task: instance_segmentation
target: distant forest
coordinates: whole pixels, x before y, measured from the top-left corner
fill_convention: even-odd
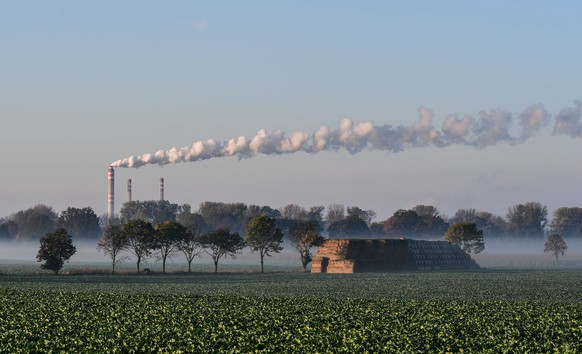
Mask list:
[[[275,219],[278,227],[287,235],[290,227],[299,221],[308,221],[313,223],[320,234],[329,238],[388,238],[399,237],[433,239],[441,239],[451,224],[463,222],[473,222],[482,231],[485,240],[493,238],[543,239],[548,233],[558,233],[567,238],[582,238],[582,207],[563,207],[556,210],[549,221],[546,207],[536,201],[511,206],[505,216],[498,216],[486,211],[478,211],[474,209],[460,209],[452,217],[442,216],[436,207],[428,205],[418,205],[411,209],[400,209],[384,221],[375,221],[376,213],[372,210],[364,210],[358,207],[339,204],[306,208],[293,204],[286,205],[278,209],[269,206],[247,205],[243,203],[202,202],[196,211],[188,204],[180,205],[164,201],[131,201],[123,204],[119,214],[109,221],[107,215],[97,216],[91,207],[79,208],[70,207],[60,213],[55,212],[52,207],[40,204],[17,212],[0,219],[0,239],[6,241],[36,241],[46,234],[60,228],[65,228],[74,240],[97,240],[107,224],[123,224],[130,220],[141,219],[155,226],[166,221],[174,221],[189,227],[195,224],[198,230],[208,233],[223,227],[245,236],[250,219],[263,215]]]

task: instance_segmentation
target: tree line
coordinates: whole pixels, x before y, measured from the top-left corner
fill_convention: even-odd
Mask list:
[[[203,233],[225,227],[244,236],[251,218],[261,215],[274,219],[277,226],[287,235],[290,227],[297,221],[310,221],[318,232],[330,238],[383,237],[441,238],[451,225],[463,222],[475,223],[487,238],[543,239],[546,234],[557,233],[569,238],[582,238],[582,207],[562,207],[554,211],[552,218],[548,219],[547,207],[537,202],[529,202],[512,206],[504,217],[473,209],[460,209],[450,217],[441,215],[436,207],[428,205],[418,205],[410,209],[400,209],[384,221],[375,222],[376,213],[372,210],[364,210],[358,207],[335,204],[327,206],[314,206],[307,209],[294,204],[289,204],[277,209],[268,206],[250,205],[239,203],[203,202],[195,212],[189,204],[179,205],[164,201],[134,201],[124,203],[115,220],[108,220],[106,215],[97,216],[91,207],[78,208],[70,207],[58,214],[51,207],[41,204],[0,219],[0,240],[36,241],[48,233],[63,227],[76,240],[97,240],[110,222],[121,224],[134,219],[144,220],[155,226],[166,221],[175,221],[186,226],[193,223],[200,224]]]
[[[321,234],[326,231],[329,238],[366,237],[439,237],[459,245],[467,252],[480,253],[484,248],[484,234],[493,237],[535,238],[544,235],[547,222],[547,208],[539,203],[531,202],[510,207],[505,219],[487,212],[480,212],[473,209],[460,209],[450,218],[442,216],[434,206],[418,205],[409,210],[399,210],[382,223],[373,222],[375,211],[335,204],[327,207],[317,206],[307,209],[291,203],[277,210],[267,206],[247,205],[240,203],[203,202],[196,212],[190,206],[173,204],[168,201],[134,201],[123,204],[118,216],[110,219],[105,216],[98,218],[91,208],[68,208],[58,215],[49,207],[42,205],[18,212],[2,220],[0,228],[4,234],[20,240],[26,239],[23,232],[36,236],[53,229],[40,238],[41,244],[37,258],[45,262],[41,267],[58,272],[67,258],[61,256],[61,249],[69,258],[75,251],[71,240],[98,238],[97,248],[110,257],[113,273],[116,264],[124,259],[123,252],[135,256],[137,273],[143,260],[154,255],[162,262],[162,272],[165,273],[166,260],[179,253],[184,255],[190,272],[193,259],[205,251],[212,259],[217,273],[219,260],[226,257],[235,257],[246,246],[259,254],[261,268],[264,272],[264,257],[281,251],[285,234],[299,253],[304,270],[312,259],[311,249],[321,244],[325,238]],[[549,240],[562,238],[561,234],[579,235],[581,208],[560,208],[554,213]],[[554,252],[557,261],[559,253],[563,254],[565,247],[549,247],[546,243],[547,252]],[[68,242],[72,247],[65,247]]]

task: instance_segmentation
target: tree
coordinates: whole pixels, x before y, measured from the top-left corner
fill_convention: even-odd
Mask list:
[[[399,237],[404,236],[409,237],[418,235],[422,233],[424,229],[424,221],[414,210],[404,210],[402,209],[395,212],[392,217],[391,217],[384,222],[384,230],[388,236]]]
[[[338,221],[344,220],[345,216],[345,208],[343,204],[332,204],[328,206],[326,216],[326,223],[328,228],[330,227],[329,226]]]
[[[18,225],[12,220],[0,219],[0,240],[14,240],[18,233]]]
[[[56,223],[58,215],[52,208],[43,204],[40,204],[28,209],[20,211],[9,216],[8,220],[12,221],[16,224],[18,232],[17,239],[22,241],[37,240],[48,233],[54,231],[56,227]]]
[[[205,234],[200,237],[200,242],[203,246],[206,253],[210,255],[213,260],[215,268],[215,273],[217,273],[218,266],[218,262],[221,258],[230,256],[231,258],[235,259],[237,254],[246,246],[243,239],[237,232],[231,233],[229,229],[225,228],[220,228],[212,232]]]
[[[364,210],[358,207],[354,206],[347,208],[347,218],[351,217],[356,216],[365,221],[367,225],[371,225],[372,221],[376,216],[376,212],[372,210]]]
[[[470,253],[479,253],[484,250],[485,247],[483,239],[483,231],[478,229],[476,224],[471,222],[462,222],[451,225],[444,236],[445,240],[458,245],[464,250]]]
[[[340,220],[339,220],[331,224],[328,228],[328,233],[330,238],[338,238],[361,237],[366,237],[370,235],[370,231],[367,226],[366,222],[356,215],[352,215]]]
[[[97,250],[103,251],[106,254],[110,256],[111,260],[112,270],[112,274],[115,274],[115,268],[116,264],[120,262],[123,258],[119,258],[119,254],[123,251],[128,247],[128,240],[126,234],[122,233],[120,225],[110,224],[105,227],[102,235],[100,239],[97,244]]]
[[[134,201],[123,203],[122,207],[120,211],[121,218],[123,221],[127,221],[135,219],[140,219],[149,222],[153,225],[157,225],[169,220],[176,221],[176,215],[181,211],[179,205],[171,203],[166,200],[151,200],[149,201]]]
[[[46,261],[41,266],[41,268],[53,271],[56,276],[62,268],[65,261],[68,261],[72,255],[76,253],[76,249],[72,242],[72,239],[65,229],[60,228],[51,233],[48,233],[40,239],[40,247],[36,257],[38,262]]]
[[[187,230],[183,237],[178,241],[177,245],[177,249],[184,254],[188,264],[188,272],[191,273],[191,264],[194,258],[200,254],[203,249],[200,243],[200,239],[201,233],[190,230]]]
[[[245,214],[247,207],[244,203],[231,203],[209,202],[207,201],[200,204],[198,212],[204,219],[204,220],[209,227],[214,230],[220,228],[227,228],[236,232],[242,232],[244,229],[244,224]]]
[[[181,213],[177,215],[177,221],[185,227],[187,231],[179,241],[178,239],[177,248],[185,255],[188,265],[188,272],[191,272],[191,264],[194,258],[200,254],[203,249],[199,240],[200,236],[207,230],[207,226],[200,214],[196,213],[192,213],[189,205],[185,204],[182,208],[183,209]]]
[[[505,235],[507,231],[507,223],[504,218],[485,211],[479,211],[471,208],[469,209],[459,209],[449,221],[452,224],[462,222],[472,222],[476,223],[478,228],[481,229],[488,238],[493,237],[500,237]]]
[[[544,245],[544,252],[553,253],[555,257],[556,261],[556,265],[558,265],[559,255],[564,255],[567,249],[567,245],[561,235],[556,233],[552,233],[554,234],[549,235]]]
[[[514,237],[529,238],[542,237],[544,234],[544,229],[547,223],[547,207],[535,202],[530,202],[523,204],[518,204],[508,209],[507,217],[508,230]]]
[[[567,237],[582,238],[582,208],[578,207],[561,207],[554,211],[554,212],[551,224],[551,228],[553,233],[558,233]]]
[[[159,256],[162,261],[162,273],[165,273],[166,260],[174,254],[178,249],[178,243],[185,238],[188,231],[184,226],[174,221],[167,221],[156,226],[155,229],[153,244],[153,248],[159,253]]]
[[[323,243],[324,238],[317,233],[317,225],[312,221],[297,221],[290,227],[289,234],[290,239],[300,255],[303,268],[306,271],[307,266],[312,260],[311,248],[317,247]]]
[[[270,256],[272,252],[279,253],[282,249],[281,244],[283,241],[283,233],[280,229],[276,227],[276,220],[267,216],[262,215],[251,219],[246,234],[246,238],[245,240],[246,244],[250,246],[252,252],[259,251],[261,268],[261,273],[264,273],[264,256]]]
[[[57,221],[57,226],[64,228],[76,239],[96,239],[101,233],[101,229],[99,223],[99,219],[91,207],[77,208],[70,207],[63,211]]]
[[[151,223],[138,219],[134,220],[131,220],[121,226],[121,230],[123,237],[127,238],[128,248],[129,252],[136,256],[137,271],[139,274],[140,268],[140,264],[142,260],[150,256],[153,247],[154,229]]]

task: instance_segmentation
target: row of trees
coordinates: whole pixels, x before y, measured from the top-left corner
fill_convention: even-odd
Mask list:
[[[203,232],[204,228],[203,224],[190,222],[186,225],[170,220],[154,226],[151,222],[140,219],[134,219],[120,225],[111,223],[105,227],[103,234],[98,243],[97,247],[111,258],[112,272],[115,273],[115,265],[125,258],[120,256],[124,252],[128,252],[134,256],[136,260],[137,271],[139,274],[141,261],[155,254],[162,263],[162,272],[165,273],[166,261],[177,253],[182,253],[188,264],[188,272],[191,272],[191,264],[194,258],[204,251],[213,259],[215,273],[217,272],[219,260],[225,257],[235,257],[245,247],[250,247],[252,252],[258,252],[262,273],[264,269],[264,261],[265,257],[281,251],[284,233],[276,224],[276,220],[266,215],[260,215],[250,220],[246,230],[246,238],[242,237],[238,232],[234,232],[225,227],[220,227],[211,231]],[[304,270],[312,259],[311,249],[321,243],[324,239],[317,232],[314,224],[309,222],[297,222],[290,226],[289,235],[292,243],[300,255]]]
[[[68,208],[58,215],[52,208],[45,205],[39,205],[15,213],[0,220],[0,239],[9,240],[38,240],[47,233],[60,228],[66,229],[74,239],[97,239],[106,225],[111,222],[121,224],[130,220],[139,219],[158,225],[166,221],[174,221],[184,224],[203,221],[205,232],[221,228],[225,228],[244,235],[251,219],[262,214],[276,220],[276,226],[285,231],[296,221],[308,221],[314,224],[317,231],[326,234],[331,238],[356,237],[441,237],[450,225],[462,222],[474,222],[486,237],[541,238],[548,232],[557,233],[569,238],[582,237],[582,207],[563,207],[554,211],[552,219],[548,220],[547,207],[535,202],[520,204],[510,207],[505,218],[488,212],[471,209],[460,209],[452,217],[442,216],[436,207],[428,205],[418,205],[411,209],[400,209],[385,221],[373,222],[376,214],[373,210],[364,210],[355,206],[349,207],[339,204],[333,204],[326,207],[316,206],[306,209],[292,203],[276,210],[268,206],[248,205],[240,203],[202,202],[196,212],[187,204],[181,205],[173,204],[167,201],[131,201],[123,204],[118,219],[108,220],[106,216],[98,217],[91,207],[79,208]]]

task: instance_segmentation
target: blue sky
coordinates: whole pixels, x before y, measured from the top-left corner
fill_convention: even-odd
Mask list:
[[[582,99],[580,62],[582,23],[578,18],[582,5],[573,1],[378,1],[360,2],[338,1],[229,1],[225,2],[177,1],[168,2],[140,1],[6,1],[0,3],[0,147],[3,163],[0,194],[0,217],[42,202],[60,211],[69,206],[92,206],[99,214],[106,211],[106,167],[115,160],[209,139],[223,141],[243,135],[252,138],[259,129],[314,132],[321,124],[334,129],[341,118],[392,125],[412,126],[418,119],[419,106],[433,111],[433,125],[438,130],[450,112],[478,118],[480,111],[507,110],[517,117],[529,105],[542,103],[551,120],[535,136],[520,144],[501,143],[481,149],[465,146],[407,148],[400,152],[375,151],[350,154],[345,151],[259,156],[241,160],[229,157],[180,164],[116,170],[116,209],[126,200],[125,180],[133,178],[134,199],[157,199],[157,179],[166,178],[166,196],[172,202],[196,205],[205,200],[265,204],[278,207],[291,202],[306,206],[340,203],[374,209],[383,220],[399,209],[430,203],[446,214],[469,207],[504,215],[508,207],[521,202],[538,201],[553,209],[562,206],[579,206],[582,195],[579,155],[582,139],[552,133],[553,121],[563,107],[574,107],[574,100]]]

